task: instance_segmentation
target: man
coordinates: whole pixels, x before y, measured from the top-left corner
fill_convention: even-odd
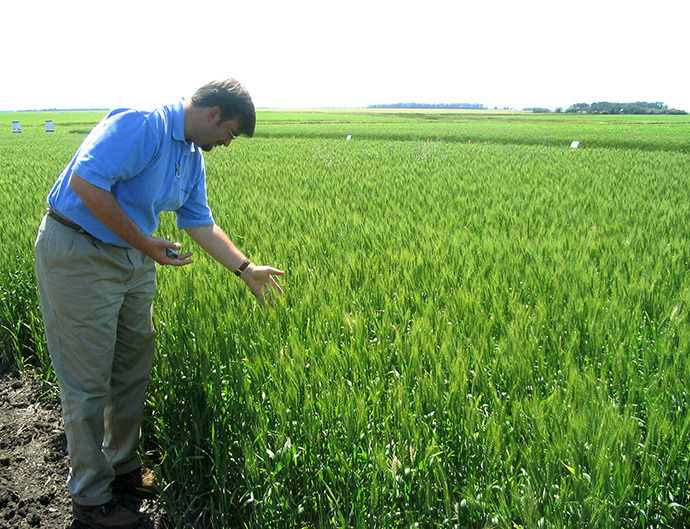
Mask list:
[[[271,302],[271,292],[284,293],[273,277],[284,273],[276,268],[252,265],[215,223],[207,202],[204,159],[199,149],[209,151],[218,146],[227,146],[241,134],[252,138],[256,122],[254,104],[244,87],[232,78],[205,84],[192,98],[147,113],[123,108],[111,112],[89,134],[48,195],[48,211],[41,224],[35,245],[37,278],[49,351],[59,383],[71,466],[68,481],[75,517],[93,529],[136,527],[137,516],[113,501],[112,488],[152,487],[152,472],[142,469],[137,449],[146,388],[154,355],[154,334],[151,312],[156,283],[156,265],[183,266],[192,263],[192,252],[178,254],[180,243],[154,236],[160,211],[175,211],[178,225],[211,256],[242,279],[259,300]]]

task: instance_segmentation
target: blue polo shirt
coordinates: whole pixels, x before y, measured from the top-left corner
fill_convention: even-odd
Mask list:
[[[112,192],[118,203],[145,234],[152,235],[158,226],[160,211],[175,211],[178,228],[191,228],[214,224],[214,220],[207,202],[204,159],[201,151],[194,143],[185,141],[183,104],[179,102],[150,112],[143,112],[130,109],[114,109],[92,130],[57,180],[47,198],[49,206],[103,242],[126,247],[131,246],[106,228],[86,207],[70,186],[71,175],[76,174],[93,185]]]

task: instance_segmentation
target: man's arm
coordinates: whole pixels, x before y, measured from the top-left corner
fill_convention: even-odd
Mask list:
[[[148,255],[160,264],[181,266],[192,263],[194,260],[188,259],[193,253],[180,254],[179,259],[172,259],[166,255],[167,247],[178,251],[182,245],[165,239],[144,234],[119,204],[112,193],[88,182],[74,173],[71,177],[70,186],[80,198],[84,204],[99,221],[119,237],[139,250]]]
[[[238,271],[240,267],[247,259],[235,246],[219,226],[213,225],[185,229],[189,236],[212,257],[226,268],[234,272]],[[275,289],[281,296],[285,293],[275,280],[274,275],[284,275],[283,271],[267,266],[257,266],[251,263],[241,272],[241,277],[256,297],[261,301],[267,299],[271,304],[270,290]]]

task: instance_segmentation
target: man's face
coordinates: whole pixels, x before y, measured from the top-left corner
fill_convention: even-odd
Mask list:
[[[236,118],[221,122],[220,111],[210,114],[205,127],[195,142],[205,152],[211,151],[214,147],[223,145],[227,147],[237,136],[236,132],[239,128]]]

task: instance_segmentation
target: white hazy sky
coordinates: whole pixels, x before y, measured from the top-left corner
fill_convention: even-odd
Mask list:
[[[686,0],[658,0],[648,3],[634,0],[425,0],[421,1],[355,0],[199,0],[192,2],[149,0],[35,0],[4,2],[1,8],[4,48],[0,86],[0,109],[154,107],[191,94],[201,85],[215,78],[234,76],[248,88],[257,107],[355,107],[398,102],[449,103],[480,103],[490,107],[567,107],[577,102],[612,101],[659,101],[690,112],[690,94],[687,62],[690,3]]]

